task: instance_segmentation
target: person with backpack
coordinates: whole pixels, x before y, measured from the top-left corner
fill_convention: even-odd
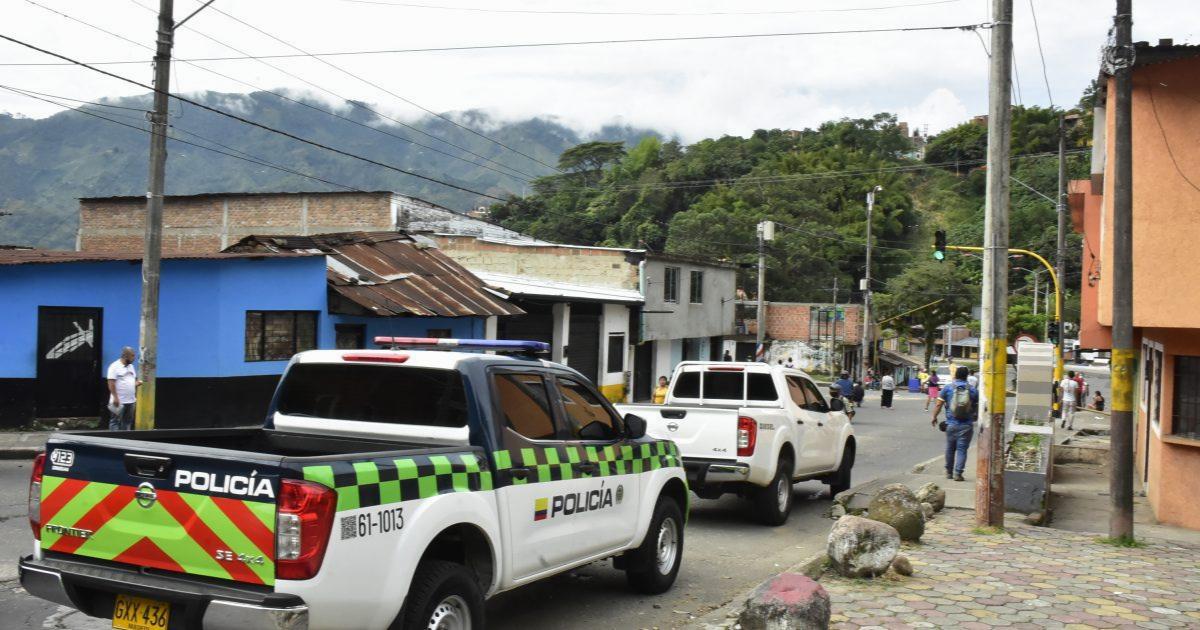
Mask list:
[[[945,465],[947,478],[957,481],[964,481],[963,474],[966,464],[967,452],[973,436],[974,423],[977,417],[978,391],[968,383],[969,370],[965,367],[958,367],[955,372],[953,382],[943,387],[936,401],[931,424],[937,426],[940,413],[944,407],[946,411],[945,429],[946,435]]]

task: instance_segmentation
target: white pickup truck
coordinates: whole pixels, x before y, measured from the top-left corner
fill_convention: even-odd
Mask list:
[[[691,490],[702,498],[716,498],[726,493],[736,493],[752,500],[758,520],[771,526],[785,523],[792,508],[792,483],[816,478],[828,484],[832,495],[849,488],[856,449],[854,431],[840,399],[828,399],[805,372],[756,362],[681,362],[677,367],[664,405],[616,405],[619,412],[639,415],[648,422],[647,434],[674,442],[680,450]]]
[[[137,630],[192,628],[270,629],[483,628],[485,597],[594,561],[611,557],[636,591],[660,594],[671,587],[680,568],[688,498],[684,473],[673,443],[645,438],[645,420],[620,416],[578,371],[528,356],[505,356],[432,349],[544,350],[538,342],[387,338],[376,341],[426,350],[312,351],[298,354],[286,368],[263,428],[101,432],[52,435],[34,467],[29,496],[34,549],[19,562],[21,584],[30,594],[112,620],[113,627]]]

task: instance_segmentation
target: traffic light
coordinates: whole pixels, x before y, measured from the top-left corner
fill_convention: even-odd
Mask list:
[[[946,232],[943,230],[939,230],[935,232],[935,244],[933,256],[935,260],[941,261],[945,259],[946,245]]]
[[[1048,333],[1048,341],[1051,343],[1057,343],[1059,335],[1059,323],[1053,321],[1048,323],[1047,331]]]

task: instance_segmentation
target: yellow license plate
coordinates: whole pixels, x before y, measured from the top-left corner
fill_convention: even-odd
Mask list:
[[[170,605],[166,602],[134,596],[117,594],[116,598],[112,622],[112,628],[124,630],[164,630],[168,627],[170,612]]]

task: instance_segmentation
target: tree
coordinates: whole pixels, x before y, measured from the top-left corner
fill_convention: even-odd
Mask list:
[[[606,165],[620,161],[625,155],[624,142],[613,142],[595,141],[578,145],[568,149],[561,154],[558,165],[559,169],[579,174],[586,185],[599,179],[599,174]]]
[[[879,320],[902,316],[887,323],[885,327],[903,334],[918,334],[925,340],[924,364],[928,370],[931,361],[937,329],[953,321],[963,321],[969,317],[971,309],[978,299],[978,288],[963,282],[963,273],[956,265],[930,260],[912,263],[905,271],[891,279],[887,284],[886,292],[874,294],[874,300]]]

